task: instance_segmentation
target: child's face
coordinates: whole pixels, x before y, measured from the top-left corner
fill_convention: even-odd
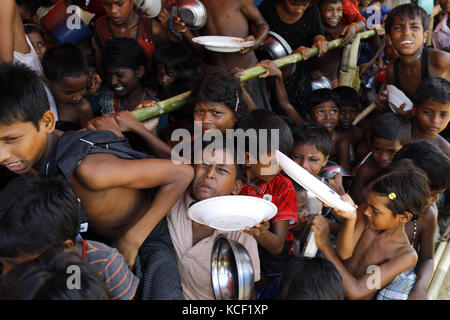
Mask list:
[[[322,167],[327,163],[329,157],[327,155],[325,158],[324,154],[320,151],[312,144],[299,143],[294,146],[292,158],[294,162],[295,162],[301,166],[310,173],[314,175],[314,176],[318,176]]]
[[[398,140],[394,141],[389,140],[376,137],[374,137],[372,144],[372,153],[373,157],[379,168],[386,168],[391,164],[394,157],[397,152],[402,148],[402,144]]]
[[[237,184],[236,177],[236,165],[226,157],[232,157],[224,150],[212,151],[210,154],[204,150],[203,152],[202,163],[194,165],[194,178],[191,187],[191,195],[197,200],[202,200],[218,196],[223,196],[232,194],[238,194],[240,191],[240,180]]]
[[[446,0],[440,0],[439,3],[440,6],[444,12],[450,13],[450,1]]]
[[[354,120],[358,114],[358,110],[356,107],[352,106],[342,106],[339,113],[339,123],[341,128],[344,129],[348,129],[354,126],[352,124]]]
[[[285,6],[286,4],[286,9],[289,13],[294,14],[300,14],[304,12],[307,8],[310,2],[309,0],[284,0]]]
[[[236,119],[233,112],[223,103],[209,102],[202,102],[195,105],[194,110],[194,121],[199,121],[202,125],[202,132],[213,129],[217,129],[224,133],[226,132],[226,129],[232,129],[236,123]]]
[[[140,85],[140,77],[144,74],[143,68],[136,71],[129,68],[115,67],[109,65],[105,67],[105,71],[106,81],[109,87],[113,90],[115,95],[120,97],[125,96],[135,89]]]
[[[39,123],[39,132],[32,122],[24,122],[18,121],[11,124],[4,124],[0,123],[0,164],[4,166],[8,169],[18,174],[28,172],[45,154],[47,146],[48,136],[54,130],[54,116],[51,111],[47,111]]]
[[[373,230],[378,231],[386,230],[395,228],[401,223],[401,219],[402,215],[398,214],[394,216],[393,212],[387,207],[388,201],[396,201],[394,200],[390,200],[387,196],[382,196],[373,192],[369,191],[367,197],[367,209],[363,212],[367,218],[367,222],[369,227]]]
[[[431,206],[431,205],[439,200],[439,196],[441,192],[442,193],[446,191],[446,189],[441,189],[443,190],[432,190],[430,191],[429,206]]]
[[[432,136],[436,136],[446,128],[450,120],[450,103],[442,103],[436,102],[431,99],[425,99],[421,104],[414,109],[415,115],[415,124],[418,126],[419,130],[428,135]]]
[[[135,0],[102,0],[103,5],[105,10],[107,14],[110,18],[112,23],[119,26],[127,22],[127,20],[131,14],[134,9],[133,4]]]
[[[89,78],[87,74],[77,77],[60,77],[57,81],[49,82],[49,87],[56,101],[61,103],[68,104],[72,104],[77,105],[84,98],[87,92],[87,87]]]
[[[330,132],[333,133],[339,121],[339,109],[335,102],[330,100],[322,103],[316,106],[312,110],[309,115],[312,121],[320,124],[324,127]]]
[[[32,44],[32,45],[36,52],[38,56],[40,61],[42,61],[43,56],[47,49],[45,45],[45,42],[40,33],[36,32],[30,32],[32,33],[28,33],[27,35]]]
[[[246,165],[251,176],[267,182],[271,181],[280,171],[279,165],[275,155],[270,153],[259,155],[259,159],[256,161],[249,153],[245,153],[247,154]]]
[[[426,39],[427,32],[423,28],[422,22],[419,16],[412,19],[407,16],[399,16],[395,18],[395,19],[393,24],[391,28],[391,34],[386,36],[391,39],[392,47],[402,56],[411,56],[416,54],[423,46]]]
[[[298,222],[304,221],[305,217],[309,215],[309,213],[307,209],[307,191],[305,190],[301,190],[303,191],[296,191],[297,199],[297,212]]]
[[[321,18],[323,23],[328,26],[331,27],[336,27],[341,19],[342,17],[342,4],[341,2],[333,3],[325,2],[320,8]]]
[[[158,82],[162,87],[166,87],[175,81],[177,75],[172,69],[166,70],[166,68],[162,65],[158,67],[158,71],[157,78]]]

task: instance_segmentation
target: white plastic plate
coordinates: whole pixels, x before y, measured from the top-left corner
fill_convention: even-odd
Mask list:
[[[329,206],[337,209],[341,211],[355,211],[354,207],[349,203],[342,200],[338,194],[317,178],[311,174],[284,154],[277,150],[276,152],[278,161],[281,167],[289,176],[306,189],[312,193],[323,202]]]
[[[412,109],[413,105],[412,101],[406,96],[403,92],[393,85],[387,85],[388,99],[388,104],[391,109],[394,113],[397,113],[398,109],[400,108],[401,104],[406,103],[406,105],[404,109],[404,111],[408,111]]]
[[[242,38],[237,37],[221,36],[202,36],[200,37],[196,37],[191,40],[194,42],[203,45],[207,49],[211,51],[222,52],[237,52],[246,47],[250,47],[254,45],[256,41],[246,41]]]
[[[215,229],[226,231],[235,231],[244,229],[247,227],[252,227],[261,222],[264,218],[271,219],[277,212],[277,207],[270,201],[255,197],[239,195],[224,196],[216,197],[200,201],[191,206],[188,211],[188,216],[193,220],[201,224],[207,225]]]

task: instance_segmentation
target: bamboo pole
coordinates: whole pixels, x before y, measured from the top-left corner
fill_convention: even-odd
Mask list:
[[[182,106],[186,103],[187,99],[190,94],[190,91],[186,92],[159,102],[149,107],[143,107],[132,111],[132,114],[141,122],[145,121],[150,119],[175,110]],[[265,73],[266,69],[261,66],[255,66],[245,70],[239,75],[240,81],[244,82],[261,75]],[[280,68],[296,63],[305,59],[303,57],[300,53],[293,53],[293,54],[274,60],[274,63]],[[341,46],[343,39],[340,38],[330,41],[328,49],[331,50]],[[375,30],[360,32],[360,39],[366,39],[371,37],[377,34]],[[315,47],[309,50],[308,58],[315,57],[318,53],[318,49]]]
[[[441,241],[438,246],[437,250],[436,250],[434,255],[434,259],[433,264],[434,262],[432,277],[441,259],[447,244],[447,242]],[[450,233],[450,224],[449,224],[446,229],[447,230],[443,233],[443,237],[444,236],[449,233]]]
[[[449,241],[447,241],[443,256],[441,258],[434,275],[429,287],[427,296],[429,300],[436,300],[443,282],[445,280],[450,263],[450,248]]]
[[[373,111],[376,107],[376,106],[375,102],[373,102],[360,113],[357,116],[354,120],[352,124],[354,126],[355,126],[363,119]]]

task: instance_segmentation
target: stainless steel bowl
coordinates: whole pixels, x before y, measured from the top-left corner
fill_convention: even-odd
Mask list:
[[[336,172],[340,173],[343,177],[350,176],[351,176],[351,172],[350,174],[346,169],[339,165],[335,164],[336,165],[333,165],[322,168],[320,174],[323,178],[328,179]]]
[[[333,86],[331,82],[327,77],[323,76],[319,77],[321,78],[312,81],[311,83],[312,91],[324,88],[333,89]]]
[[[212,252],[211,261],[211,276],[214,296],[216,300],[247,300],[251,299],[253,295],[254,279],[253,265],[249,253],[239,242],[226,238],[223,234],[216,237]]]
[[[262,44],[256,52],[256,54],[259,61],[268,59],[271,60],[275,60],[291,54],[293,51],[289,44],[285,40],[284,38],[275,32],[269,31],[267,37]],[[295,63],[290,74],[294,73],[296,65]]]
[[[205,7],[201,1],[197,0],[182,0],[179,4],[177,9],[178,14],[181,18],[190,29],[200,29],[206,24],[207,18],[207,11]]]

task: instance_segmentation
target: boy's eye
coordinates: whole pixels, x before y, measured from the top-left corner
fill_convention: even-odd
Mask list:
[[[222,113],[223,112],[216,111],[212,111],[212,114],[215,115],[221,115]]]
[[[9,142],[15,141],[20,137],[7,137],[3,138],[4,141]]]
[[[218,172],[223,173],[227,173],[229,172],[225,169],[221,167],[218,167],[217,170]]]
[[[196,109],[195,112],[196,113],[200,114],[204,113],[204,110],[200,109]]]

